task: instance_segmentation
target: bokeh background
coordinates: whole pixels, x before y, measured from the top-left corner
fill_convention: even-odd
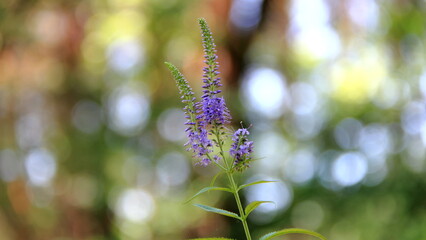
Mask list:
[[[301,227],[320,232],[331,240],[426,239],[426,106],[426,2],[422,0],[161,0],[2,0],[0,4],[0,240],[24,240],[115,239],[164,240],[214,236],[223,236],[244,239],[243,230],[238,221],[200,211],[184,201],[208,183],[216,172],[215,168],[194,166],[184,148],[184,120],[177,89],[163,62],[168,61],[178,65],[199,95],[201,86],[202,50],[197,17],[206,18],[215,36],[224,86],[223,92],[232,114],[235,128],[250,125],[257,158],[250,170],[238,178],[240,183],[261,179],[274,179],[280,182],[250,187],[243,194],[244,201],[273,200],[275,204],[261,206],[249,219],[253,235],[257,237],[269,231],[291,227]],[[213,192],[198,198],[195,202],[237,211],[231,195]],[[303,236],[290,236],[285,239],[311,239]],[[216,184],[225,184],[219,178]]]

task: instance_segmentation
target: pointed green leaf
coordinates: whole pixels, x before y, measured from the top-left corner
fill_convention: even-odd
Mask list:
[[[270,181],[260,180],[262,181],[258,181],[242,185],[237,189],[238,191],[242,189],[250,186],[264,183],[269,183],[276,182],[278,181]]]
[[[264,203],[274,203],[271,201],[254,201],[252,202],[246,206],[245,211],[245,216],[247,216],[261,204]]]
[[[259,240],[268,240],[278,236],[282,236],[283,235],[296,233],[300,234],[304,234],[316,237],[322,240],[327,240],[325,237],[318,233],[308,230],[296,228],[288,228],[290,229],[285,229],[267,234],[260,238]]]
[[[211,212],[212,212],[226,216],[235,218],[241,220],[241,218],[236,214],[232,212],[231,212],[221,209],[208,206],[199,204],[194,204],[194,206],[196,206],[206,211]]]
[[[203,193],[210,191],[222,191],[231,192],[232,194],[232,190],[228,188],[218,187],[206,187],[204,188],[199,191],[184,203],[188,203],[189,202]]]

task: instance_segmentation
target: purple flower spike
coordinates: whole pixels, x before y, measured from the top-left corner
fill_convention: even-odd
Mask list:
[[[247,137],[250,134],[248,130],[244,128],[241,128],[234,132],[232,139],[233,143],[232,143],[230,151],[230,155],[234,158],[234,168],[238,171],[242,171],[249,166],[248,164],[252,161],[251,154],[253,151],[253,142],[248,140]]]
[[[207,124],[210,124],[216,126],[222,126],[230,122],[231,117],[228,109],[223,98],[216,95],[222,91],[217,88],[222,86],[220,81],[220,77],[218,77],[219,72],[218,69],[219,65],[217,61],[217,58],[215,46],[212,34],[204,19],[199,19],[199,23],[201,28],[202,34],[205,62],[208,66],[203,68],[203,79],[204,85],[203,85],[202,108],[204,114],[204,118]]]
[[[175,79],[176,79],[177,85],[182,96],[182,101],[185,105],[184,110],[187,121],[185,124],[188,126],[186,130],[187,133],[188,141],[184,146],[188,146],[187,151],[193,152],[193,156],[198,159],[200,164],[207,165],[211,162],[207,155],[212,151],[212,141],[208,138],[208,134],[205,128],[205,122],[201,114],[202,110],[201,111],[202,105],[195,102],[196,99],[192,90],[188,83],[183,76],[175,66],[169,63],[166,63]]]
[[[203,110],[205,117],[205,121],[209,124],[216,124],[223,125],[229,123],[230,116],[229,111],[226,106],[223,97],[218,97],[214,98],[205,98],[203,101]]]

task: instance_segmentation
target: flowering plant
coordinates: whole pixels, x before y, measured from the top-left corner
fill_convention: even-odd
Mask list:
[[[199,24],[201,28],[204,52],[204,56],[206,65],[203,69],[203,93],[201,101],[197,101],[193,91],[184,77],[173,64],[166,62],[167,66],[170,70],[175,79],[181,95],[182,101],[185,105],[184,109],[187,120],[186,125],[186,129],[188,140],[186,144],[187,150],[192,152],[195,159],[197,159],[197,164],[205,166],[212,164],[216,165],[227,176],[229,183],[229,187],[222,187],[212,186],[204,188],[199,191],[187,201],[190,201],[201,194],[210,191],[225,191],[233,194],[239,211],[239,214],[222,209],[199,204],[193,204],[204,210],[240,220],[243,226],[247,240],[251,240],[251,236],[247,221],[248,215],[260,205],[264,203],[268,203],[271,201],[256,201],[249,203],[244,209],[239,196],[239,191],[247,187],[258,184],[268,183],[273,181],[258,181],[242,185],[238,185],[234,179],[234,173],[244,171],[252,160],[253,142],[248,140],[249,132],[247,128],[241,128],[232,133],[226,125],[231,122],[231,116],[225,102],[224,98],[219,96],[221,84],[218,70],[219,66],[212,34],[205,20],[201,18]],[[293,233],[302,233],[317,237],[323,240],[326,238],[321,235],[308,230],[295,228],[290,228],[269,233],[261,237],[259,240],[268,240],[278,236]],[[230,139],[232,142],[229,151],[224,150],[225,141]],[[197,238],[200,239],[228,239],[226,238]]]

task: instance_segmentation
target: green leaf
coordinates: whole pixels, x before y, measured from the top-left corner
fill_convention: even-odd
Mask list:
[[[261,204],[264,203],[274,203],[270,201],[254,201],[252,202],[246,206],[245,211],[245,216],[247,216]]]
[[[325,237],[318,233],[308,230],[296,228],[288,228],[290,229],[285,229],[278,231],[272,232],[263,236],[258,240],[268,240],[278,236],[282,236],[283,235],[296,233],[300,234],[304,234],[316,237],[322,240],[327,240]]]
[[[232,212],[231,212],[221,209],[208,206],[199,204],[194,204],[194,206],[196,206],[206,211],[211,212],[212,212],[226,216],[234,218],[241,220],[241,218],[236,214]]]
[[[228,188],[218,187],[206,187],[204,188],[199,191],[184,203],[188,203],[189,202],[203,193],[210,191],[222,191],[231,192],[232,194],[232,190]]]
[[[262,181],[258,181],[242,185],[238,187],[237,191],[241,190],[242,189],[250,186],[264,183],[269,183],[276,182],[278,181],[268,181],[260,180]]]

